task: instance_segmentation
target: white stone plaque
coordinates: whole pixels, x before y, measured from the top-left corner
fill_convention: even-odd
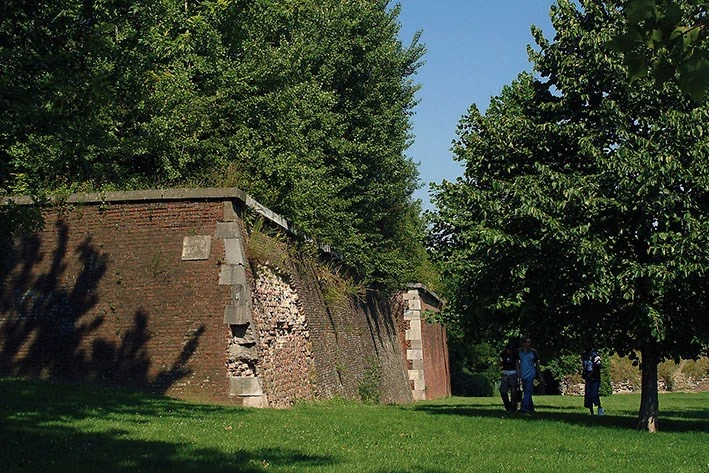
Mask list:
[[[198,235],[196,236],[184,236],[183,243],[182,260],[205,260],[209,258],[211,246],[211,236],[207,235]]]

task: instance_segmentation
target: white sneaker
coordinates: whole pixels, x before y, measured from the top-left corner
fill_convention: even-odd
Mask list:
[[[600,416],[604,416],[605,414],[604,410],[603,408],[599,408],[598,411],[597,415]]]

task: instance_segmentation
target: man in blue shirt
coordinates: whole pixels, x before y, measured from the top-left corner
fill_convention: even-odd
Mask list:
[[[534,385],[534,380],[540,378],[539,359],[537,351],[531,347],[531,338],[524,338],[522,344],[522,349],[518,352],[517,369],[517,373],[521,380],[523,390],[523,394],[520,411],[523,413],[530,413],[534,412],[534,406],[532,396]]]

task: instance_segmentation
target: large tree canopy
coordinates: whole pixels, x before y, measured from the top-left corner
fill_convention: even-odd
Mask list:
[[[419,180],[415,164],[404,154],[410,140],[410,119],[418,86],[411,81],[424,51],[416,36],[407,48],[398,41],[398,8],[389,8],[387,0],[340,1],[336,0],[149,0],[138,2],[115,0],[45,2],[6,0],[0,8],[0,176],[0,188],[7,193],[47,190],[129,189],[160,186],[207,185],[237,185],[314,237],[336,246],[350,265],[359,269],[366,281],[393,284],[409,281],[418,262],[407,254],[423,255],[418,204],[411,199]]]
[[[536,74],[523,74],[492,101],[484,115],[474,105],[460,123],[453,153],[466,165],[464,175],[455,182],[445,182],[435,187],[432,239],[433,254],[444,266],[444,280],[451,281],[450,311],[468,331],[488,338],[501,337],[507,329],[523,330],[554,351],[579,346],[582,340],[593,335],[597,344],[624,355],[642,353],[643,391],[638,428],[654,430],[657,426],[657,364],[665,358],[696,357],[709,345],[709,200],[709,109],[706,101],[697,104],[681,92],[674,81],[666,82],[661,89],[648,79],[631,80],[621,54],[608,49],[609,41],[624,31],[625,23],[618,0],[559,1],[551,10],[556,36],[551,42],[533,28],[537,48],[529,50]]]

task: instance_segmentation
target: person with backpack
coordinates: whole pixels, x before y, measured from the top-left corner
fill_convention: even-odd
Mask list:
[[[600,390],[602,362],[601,358],[592,345],[588,344],[582,356],[582,376],[585,382],[584,401],[584,406],[590,410],[590,414],[594,416],[594,405],[598,407],[597,416],[603,416],[605,413],[601,405],[600,396]]]
[[[534,387],[534,380],[537,379],[542,383],[541,372],[539,366],[539,357],[537,351],[531,347],[532,343],[530,338],[523,338],[522,347],[518,352],[517,365],[517,373],[521,380],[523,395],[521,405],[520,412],[525,413],[534,413],[534,405],[532,395]]]

